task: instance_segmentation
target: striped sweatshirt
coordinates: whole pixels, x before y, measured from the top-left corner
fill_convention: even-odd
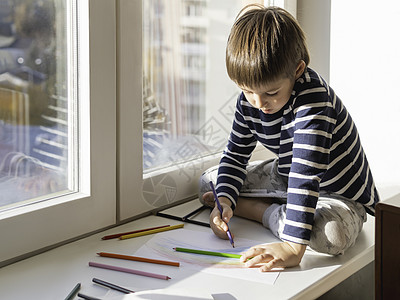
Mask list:
[[[279,112],[272,114],[265,114],[250,104],[246,99],[243,93],[238,97],[233,125],[226,148],[223,153],[219,166],[217,184],[217,195],[229,198],[234,209],[242,185],[246,175],[246,166],[257,143],[258,142],[276,154],[279,160],[278,171],[281,176],[285,176],[288,180],[286,218],[282,239],[301,244],[309,244],[317,201],[321,191],[338,195],[362,203],[369,214],[374,215],[374,208],[379,198],[367,160],[355,124],[342,102],[324,80],[311,68],[307,68],[301,77],[295,82],[290,99]]]

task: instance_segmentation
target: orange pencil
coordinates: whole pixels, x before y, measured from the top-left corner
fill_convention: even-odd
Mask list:
[[[124,235],[132,234],[147,231],[162,228],[171,226],[169,225],[164,225],[162,226],[154,227],[150,228],[137,230],[128,232],[115,234],[109,235],[102,237],[103,240],[112,239],[114,238],[118,238]]]
[[[100,256],[112,258],[129,260],[142,262],[158,264],[173,266],[178,267],[180,266],[179,262],[167,261],[155,259],[146,258],[142,257],[132,256],[119,254],[103,252],[96,253]]]

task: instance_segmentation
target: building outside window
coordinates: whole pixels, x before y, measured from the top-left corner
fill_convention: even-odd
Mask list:
[[[21,1],[0,0],[0,23],[0,210],[48,198],[55,193],[73,191],[76,187],[73,170],[74,160],[74,130],[76,99],[70,94],[72,81],[69,75],[73,72],[71,63],[72,55],[68,46],[68,16],[65,1],[59,0],[50,1],[28,0]]]
[[[150,0],[143,2],[143,108],[144,129],[143,136],[143,167],[145,173],[221,152],[226,142],[230,129],[235,102],[239,91],[227,76],[225,69],[225,45],[231,27],[237,14],[246,3],[242,1],[173,0]]]

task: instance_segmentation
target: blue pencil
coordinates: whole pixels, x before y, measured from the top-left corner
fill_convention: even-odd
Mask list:
[[[217,194],[212,181],[210,181],[210,185],[212,189],[217,206],[221,214],[221,218],[222,216],[223,211],[219,201],[218,198]],[[228,237],[233,248],[234,248],[234,243],[229,227],[227,223],[228,228],[227,233]]]

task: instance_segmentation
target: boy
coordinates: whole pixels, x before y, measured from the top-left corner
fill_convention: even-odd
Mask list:
[[[322,78],[308,66],[309,56],[303,32],[296,20],[284,8],[256,6],[247,10],[239,16],[233,26],[227,43],[226,62],[228,75],[243,91],[238,99],[231,134],[218,167],[207,170],[202,176],[200,198],[206,204],[214,206],[213,194],[209,190],[209,181],[216,179],[216,190],[223,209],[222,215],[215,206],[210,216],[211,228],[218,237],[226,239],[227,224],[235,211],[235,215],[260,222],[283,242],[258,245],[243,253],[241,260],[249,267],[260,265],[261,271],[268,271],[276,267],[289,267],[299,265],[308,244],[315,251],[335,255],[340,254],[353,245],[366,219],[366,211],[373,216],[375,204],[380,200],[355,126],[350,115],[334,92]],[[257,141],[276,154],[278,158],[269,161],[247,164]]]

